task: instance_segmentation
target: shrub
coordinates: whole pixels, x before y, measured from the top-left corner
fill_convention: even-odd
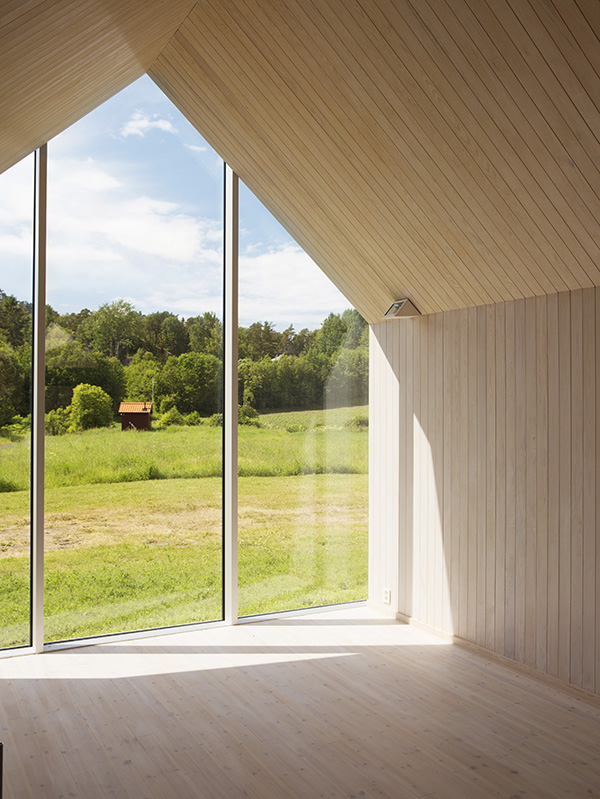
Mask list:
[[[62,435],[68,433],[71,422],[71,410],[70,406],[67,408],[59,408],[55,410],[52,410],[45,414],[45,432],[49,435]]]
[[[304,425],[296,423],[292,423],[285,425],[285,430],[290,433],[303,432],[307,431],[308,428]]]
[[[163,414],[155,425],[158,428],[164,428],[173,425],[181,425],[185,424],[184,418],[176,407],[173,406]]]
[[[172,395],[168,395],[163,397],[160,403],[160,413],[164,414],[176,406],[176,398]]]
[[[241,425],[248,425],[258,427],[260,426],[257,411],[247,405],[243,406],[238,405],[238,423]],[[208,422],[209,426],[223,426],[223,413],[216,413],[209,417]]]
[[[351,418],[346,422],[345,427],[357,429],[364,429],[368,428],[369,424],[368,416],[364,414],[357,414]]]
[[[16,415],[11,418],[10,423],[0,427],[0,437],[7,438],[12,441],[16,441],[29,432],[31,427],[31,415],[29,414],[26,416]]]
[[[98,386],[83,383],[75,387],[71,406],[71,419],[70,430],[75,431],[84,430],[93,428],[109,426],[113,420],[112,403],[110,396]]]
[[[4,478],[0,478],[0,493],[5,493],[19,491],[19,486],[14,481]]]
[[[203,419],[197,411],[193,411],[183,417],[184,424],[188,426],[197,426],[203,424]]]
[[[241,405],[243,406],[238,405],[238,423],[242,425],[248,425],[258,427],[260,426],[258,412],[248,404]]]

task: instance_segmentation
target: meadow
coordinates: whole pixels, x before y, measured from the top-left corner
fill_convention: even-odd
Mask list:
[[[45,592],[46,640],[57,640],[216,619],[221,617],[221,428],[201,427],[172,427],[144,434],[105,429],[46,439],[46,527]],[[366,597],[367,542],[367,436],[363,428],[347,425],[366,408],[262,415],[261,428],[241,427],[239,438],[239,587],[240,616],[359,599]],[[0,484],[13,489],[0,493],[0,647],[26,644],[29,582],[29,537],[28,446],[25,440],[0,446]]]

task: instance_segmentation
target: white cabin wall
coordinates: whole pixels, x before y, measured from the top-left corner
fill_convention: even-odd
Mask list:
[[[392,586],[392,609],[404,616],[591,691],[600,692],[600,552],[599,460],[600,454],[600,288],[581,290],[373,325],[371,336],[370,600],[381,606],[384,588]]]

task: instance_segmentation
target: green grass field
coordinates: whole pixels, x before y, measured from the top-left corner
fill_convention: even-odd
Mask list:
[[[45,596],[46,640],[56,640],[215,619],[221,616],[221,429],[204,427],[171,428],[147,434],[104,430],[47,439]],[[240,615],[359,599],[366,595],[367,489],[367,433],[345,427],[346,420],[364,409],[337,409],[329,419],[314,421],[318,411],[262,416],[263,428],[240,428],[239,533],[239,589]],[[0,492],[0,646],[24,645],[28,639],[29,551],[29,491]],[[26,488],[29,452],[26,441],[0,446],[0,479]]]

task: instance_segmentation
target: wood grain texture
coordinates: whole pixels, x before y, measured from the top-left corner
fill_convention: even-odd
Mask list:
[[[150,70],[150,74],[370,322],[376,322],[394,299],[407,295],[426,313],[588,287],[600,281],[600,148],[598,130],[599,73],[594,69],[595,20],[573,2],[446,0],[356,2],[287,0],[277,5],[252,0],[201,0]]]
[[[410,322],[375,325],[374,335],[385,329],[387,348],[397,339],[403,352],[413,349],[413,375],[422,374],[423,364],[443,360],[444,382],[416,380],[402,395],[399,409],[373,391],[371,417],[385,428],[387,415],[413,417],[414,441],[386,442],[390,452],[412,446],[412,460],[407,461],[402,496],[410,496],[413,526],[402,534],[412,539],[412,559],[400,563],[400,571],[420,575],[405,606],[397,607],[402,614],[582,688],[600,694],[598,668],[599,636],[598,603],[600,580],[598,542],[598,401],[599,345],[598,288],[587,289],[441,314]],[[408,356],[396,365],[385,347],[373,353],[372,374],[398,367],[408,385],[411,378]],[[441,572],[428,553],[441,545],[445,566]],[[387,535],[372,518],[371,536]],[[380,477],[376,461],[369,479],[375,487]],[[441,523],[437,531],[428,521],[438,513]],[[433,465],[423,472],[424,457]]]
[[[577,0],[345,0],[153,0],[8,0],[0,5],[0,171],[5,169],[147,72],[371,324],[377,322],[393,301],[406,295],[426,314],[600,285],[600,74],[597,6]]]
[[[532,677],[362,607],[128,641],[0,661],[0,735],[5,745],[4,799],[55,799],[61,796],[165,799],[303,799],[324,796],[339,799],[358,797],[477,799],[484,797],[593,795],[600,779],[597,739],[600,707]]]
[[[111,0],[29,0],[20,3],[9,2],[0,4],[0,172],[4,170],[49,140],[146,72],[193,6],[193,0]]]

